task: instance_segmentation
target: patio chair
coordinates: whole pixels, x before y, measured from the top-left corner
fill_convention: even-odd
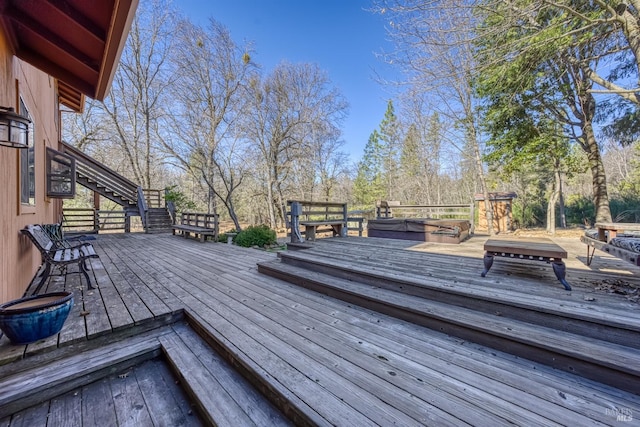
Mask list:
[[[90,243],[80,243],[76,245],[69,244],[69,247],[61,247],[57,246],[41,225],[27,225],[21,232],[28,237],[41,253],[44,266],[42,277],[33,294],[37,294],[44,283],[51,273],[52,268],[56,267],[63,268],[70,264],[78,264],[80,273],[82,273],[87,281],[88,289],[94,289],[87,271],[88,269],[86,262],[89,258],[99,258],[93,247]]]
[[[41,226],[51,239],[58,248],[69,248],[77,245],[77,242],[83,242],[91,240],[96,240],[95,236],[82,235],[66,236],[63,229],[63,219],[59,223],[51,224],[42,224]]]

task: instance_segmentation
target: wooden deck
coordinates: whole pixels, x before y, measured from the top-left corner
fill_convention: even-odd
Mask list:
[[[45,403],[71,396],[78,387],[58,385],[62,396],[49,396],[20,382],[25,378],[39,379],[56,367],[95,365],[114,347],[125,353],[142,345],[146,359],[171,367],[204,424],[215,421],[223,425],[272,425],[276,424],[319,425],[614,425],[621,415],[640,419],[640,395],[424,327],[420,325],[317,293],[259,273],[256,264],[277,261],[276,254],[223,244],[195,242],[166,235],[101,235],[95,245],[101,259],[91,261],[99,289],[88,293],[78,274],[50,278],[48,290],[68,289],[76,294],[76,306],[60,335],[28,346],[10,346],[4,337],[0,343],[0,409],[9,401],[17,409],[0,415],[0,425],[16,424],[39,398]],[[548,266],[513,265],[491,278],[481,278],[483,247],[475,242],[455,246],[465,254],[437,254],[433,245],[419,247],[413,242],[351,237],[318,240],[314,249],[336,263],[347,260],[367,270],[383,269],[399,274],[428,276],[448,288],[485,286],[497,293],[519,294],[521,299],[587,312],[613,314],[634,324],[640,320],[639,304],[604,287],[609,279],[637,285],[638,279],[627,271],[615,275],[572,267],[580,263],[569,254],[567,276],[574,288],[572,293],[559,289]],[[116,381],[123,369],[145,370],[147,365],[125,354],[112,373],[106,368],[78,374],[78,381],[89,384]],[[223,379],[207,368],[215,357],[231,368]],[[92,406],[107,405],[118,424],[126,424],[125,408],[100,402]],[[640,354],[630,355],[631,365],[640,366]],[[118,389],[111,384],[111,395],[115,398]],[[225,405],[214,398],[225,395]],[[55,380],[64,385],[64,374]],[[76,425],[91,425],[90,421],[81,421]],[[215,408],[230,408],[217,414]],[[58,425],[53,417],[48,425]]]

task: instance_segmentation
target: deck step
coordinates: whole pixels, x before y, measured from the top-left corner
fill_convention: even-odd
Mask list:
[[[130,338],[79,353],[10,375],[0,379],[0,419],[13,415],[25,409],[68,393],[151,359],[158,359],[169,364],[173,372],[180,380],[180,385],[189,396],[207,425],[278,426],[290,426],[291,422],[212,348],[184,321]]]
[[[157,338],[160,330],[137,336],[126,341],[126,346],[119,342],[83,352],[60,360],[56,360],[31,369],[6,376],[0,380],[0,419],[33,405],[53,398],[114,373],[128,368],[149,359],[156,357],[160,354],[160,344]]]
[[[159,337],[164,352],[169,362],[182,380],[182,385],[198,407],[200,415],[211,425],[262,426],[276,426],[291,425],[290,421],[204,341],[187,324],[176,324],[173,328],[176,333]]]
[[[307,267],[283,262],[287,258],[283,253],[282,260],[259,263],[258,268],[260,272],[339,299],[455,336],[542,363],[635,393],[640,393],[640,367],[636,365],[637,349],[540,325],[502,316],[495,313],[491,317],[484,312],[385,288],[375,284],[361,283],[358,276],[345,278],[315,269],[312,275]]]
[[[464,286],[451,286],[451,280],[433,276],[428,269],[421,271],[419,253],[408,255],[411,263],[405,266],[381,264],[379,259],[371,261],[360,259],[355,263],[340,258],[340,254],[314,250],[281,252],[279,255],[281,262],[309,270],[423,298],[434,301],[439,301],[493,315],[499,312],[500,316],[577,334],[587,337],[606,340],[619,345],[640,348],[640,318],[627,316],[618,310],[600,306],[581,301],[576,302],[566,301],[559,305],[555,299],[505,290],[496,290],[491,287],[491,279],[482,278],[479,273],[460,277],[464,282]],[[559,287],[557,292],[566,292]],[[532,286],[541,286],[538,282]]]

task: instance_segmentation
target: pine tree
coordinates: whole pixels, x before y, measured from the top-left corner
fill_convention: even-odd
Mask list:
[[[363,158],[358,164],[358,172],[354,184],[354,195],[357,203],[363,205],[372,205],[383,197],[381,155],[380,136],[375,129],[370,136],[364,150]]]
[[[383,189],[384,199],[391,200],[398,198],[398,189],[400,166],[400,156],[401,134],[399,121],[395,113],[393,103],[389,99],[384,117],[379,126],[379,140],[381,163],[383,178]]]

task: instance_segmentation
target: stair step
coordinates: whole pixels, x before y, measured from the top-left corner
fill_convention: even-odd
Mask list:
[[[25,372],[19,372],[5,377],[0,380],[0,419],[33,405],[52,398],[102,378],[107,373],[125,369],[141,362],[159,356],[161,347],[154,333],[146,334],[128,340],[126,346],[116,343],[85,352],[57,361],[37,367]]]
[[[496,315],[492,316],[470,309],[353,281],[316,271],[311,274],[307,269],[277,261],[258,263],[259,272],[282,279],[315,291],[389,315],[507,352],[636,393],[640,393],[640,368],[637,364],[637,350],[629,347]]]
[[[486,281],[478,274],[465,279],[464,286],[453,287],[450,280],[414,273],[408,268],[401,271],[386,266],[360,259],[355,263],[333,257],[326,253],[317,253],[314,247],[313,252],[305,250],[280,252],[281,262],[316,272],[323,273],[387,289],[476,310],[491,315],[498,313],[502,316],[599,339],[604,339],[616,344],[640,348],[640,322],[637,317],[626,316],[619,311],[591,305],[586,308],[579,302],[564,302],[561,306],[555,301],[551,301],[547,298],[506,291],[498,291],[486,286]]]
[[[244,378],[192,330],[185,324],[172,327],[177,333],[160,337],[164,353],[176,372],[180,374],[182,384],[196,403],[203,417],[207,420],[209,425],[227,425],[231,426],[254,425],[267,425],[271,426],[290,425],[289,421],[261,394]]]

